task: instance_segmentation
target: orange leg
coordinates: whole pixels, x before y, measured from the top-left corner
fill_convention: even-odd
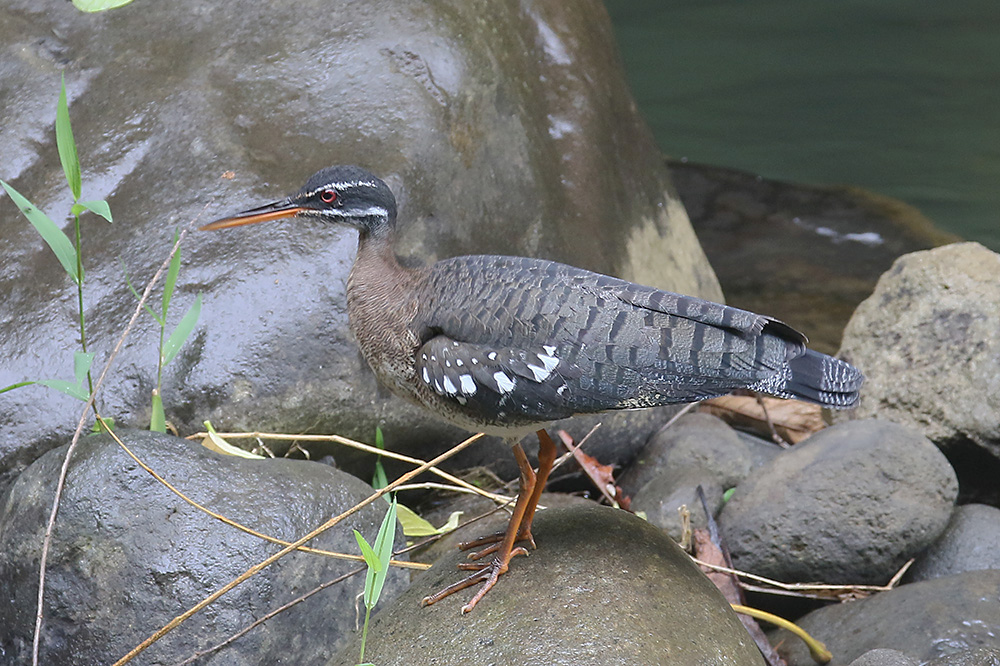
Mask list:
[[[528,553],[523,547],[514,547],[515,542],[526,538],[534,545],[530,530],[534,512],[555,458],[555,445],[544,430],[540,430],[539,469],[537,474],[532,470],[525,454],[519,443],[515,443],[512,447],[520,472],[520,487],[518,496],[506,531],[497,535],[461,544],[460,548],[464,549],[485,543],[498,542],[473,555],[472,560],[495,553],[488,563],[476,563],[460,564],[459,568],[476,572],[467,577],[422,600],[422,606],[430,605],[455,592],[480,583],[481,587],[469,602],[462,609],[463,613],[470,612],[484,595],[495,585],[500,575],[506,572],[510,561],[514,556]]]
[[[531,530],[532,521],[541,495],[544,490],[553,465],[556,458],[556,446],[545,430],[541,429],[536,432],[539,442],[537,478],[527,503],[525,513],[520,523],[515,541],[527,540],[533,549],[536,547]],[[486,536],[473,540],[460,543],[458,547],[462,550],[466,550],[487,544],[494,544],[469,555],[469,559],[476,560],[497,551],[506,532],[500,532]]]

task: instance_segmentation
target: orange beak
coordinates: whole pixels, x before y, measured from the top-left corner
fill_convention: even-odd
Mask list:
[[[232,216],[215,220],[199,228],[202,230],[216,230],[256,223],[290,218],[308,209],[293,204],[286,200],[268,204],[236,214]]]

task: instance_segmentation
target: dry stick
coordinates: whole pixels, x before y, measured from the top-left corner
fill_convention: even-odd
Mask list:
[[[483,437],[483,432],[469,438],[430,461],[407,473],[341,514],[332,518],[316,529],[246,571],[235,579],[207,597],[197,604],[172,620],[117,661],[112,666],[122,666],[179,625],[229,591],[247,580],[276,561],[376,500],[431,467],[440,463]]]
[[[425,461],[386,449],[382,449],[337,435],[293,435],[281,433],[252,432],[242,433],[214,433],[224,439],[250,439],[296,440],[320,442],[335,442],[362,451],[416,465],[421,465]],[[515,499],[483,490],[464,480],[437,468],[430,468],[428,471],[469,491],[499,503],[509,503]],[[201,439],[209,435],[205,432],[200,432],[186,437],[190,440]]]
[[[234,642],[258,626],[295,605],[304,601],[324,589],[365,571],[366,567],[359,567],[336,578],[324,583],[295,599],[275,609],[227,638],[214,646],[197,652],[174,666],[186,666],[207,655],[218,651]]]
[[[38,666],[40,639],[44,613],[43,606],[47,557],[63,490],[68,472],[69,463],[81,436],[89,412],[93,407],[97,393],[109,371],[113,362],[131,331],[156,283],[168,268],[183,239],[207,208],[207,204],[179,235],[169,255],[146,286],[133,314],[103,368],[84,407],[70,444],[65,455],[57,484],[52,507],[43,540],[39,566],[39,581],[37,601],[36,619],[32,650],[32,666]]]
[[[209,509],[188,497],[146,464],[111,430],[107,431],[118,444],[138,465],[169,490],[191,506],[224,523],[260,539],[282,546],[287,546],[291,543],[257,531]],[[302,546],[297,550],[339,559],[361,562],[365,561],[362,555],[355,555]],[[403,568],[426,570],[431,565],[422,563],[394,560],[390,560],[389,564]]]

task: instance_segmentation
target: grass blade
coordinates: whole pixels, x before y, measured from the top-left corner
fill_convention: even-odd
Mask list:
[[[389,561],[391,557],[395,538],[397,505],[395,497],[394,497],[380,527],[373,549],[381,564],[381,569],[374,573],[371,590],[372,606],[377,603],[386,580],[389,568]],[[368,593],[368,586],[366,585],[366,596]]]
[[[56,137],[59,156],[69,185],[74,197],[74,202],[80,198],[82,188],[80,166],[71,127],[65,85],[65,77],[63,74],[60,95],[57,106],[56,125]]]
[[[34,381],[25,381],[10,385],[6,387],[0,388],[0,394],[12,390],[37,383]]]
[[[77,257],[76,250],[69,238],[49,217],[11,186],[4,181],[0,181],[0,184],[31,224],[54,253],[69,276],[79,285],[80,279],[77,269]]]
[[[165,366],[170,363],[176,355],[193,330],[199,318],[203,294],[199,293],[193,305],[189,308],[187,312],[164,344],[162,352],[162,365]]]
[[[162,298],[162,320],[165,321],[167,316],[170,301],[172,297],[180,268],[181,260],[181,249],[178,247],[171,261],[164,286],[164,290]],[[176,245],[178,238],[179,230],[175,228],[174,245]]]

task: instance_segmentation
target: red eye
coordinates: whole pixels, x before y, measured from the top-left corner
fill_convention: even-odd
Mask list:
[[[321,193],[321,197],[322,201],[329,204],[334,202],[337,198],[337,194],[335,190],[331,189],[327,189]]]

